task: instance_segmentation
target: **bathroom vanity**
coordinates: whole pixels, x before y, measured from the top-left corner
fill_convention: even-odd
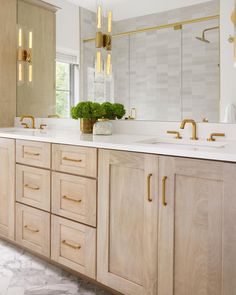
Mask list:
[[[32,131],[13,128],[0,130],[0,164],[1,168],[0,181],[0,236],[22,247],[100,283],[114,290],[128,295],[147,294],[170,295],[200,294],[233,295],[236,287],[235,275],[236,271],[236,226],[235,222],[236,210],[235,196],[236,192],[236,158],[233,160],[234,141],[225,146],[223,142],[218,142],[223,148],[212,142],[212,147],[184,147],[180,148],[177,143],[170,149],[148,143],[144,136],[117,135],[100,139],[89,135],[80,137],[77,133],[64,133],[49,131]],[[181,156],[189,151],[189,158]],[[210,159],[197,159],[203,157],[204,153]],[[227,160],[231,157],[231,163]]]

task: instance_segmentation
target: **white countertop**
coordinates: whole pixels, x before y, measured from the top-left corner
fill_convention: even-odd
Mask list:
[[[40,130],[29,130],[21,128],[0,128],[0,137],[36,141],[83,146],[118,150],[138,152],[174,156],[194,158],[213,160],[232,162],[236,162],[236,141],[218,140],[215,142],[208,142],[205,140],[193,141],[187,140],[189,139],[176,140],[170,137],[151,136],[139,135],[119,134],[115,134],[111,136],[97,136],[81,134],[78,130],[58,130],[54,129]]]

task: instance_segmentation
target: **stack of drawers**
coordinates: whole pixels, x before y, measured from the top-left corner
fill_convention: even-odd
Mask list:
[[[97,195],[97,150],[94,148],[88,148],[73,146],[26,141],[18,140],[16,146],[16,241],[25,247],[48,257],[55,261],[89,277],[95,278],[96,254],[96,227]]]

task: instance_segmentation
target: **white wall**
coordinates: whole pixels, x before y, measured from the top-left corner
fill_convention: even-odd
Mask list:
[[[228,43],[229,34],[234,35],[234,26],[230,19],[231,14],[234,8],[234,0],[220,0],[221,4],[220,11],[221,11],[221,15],[220,19],[221,23],[221,65],[221,92],[220,113],[221,121],[224,121],[225,110],[228,104],[235,104],[236,108],[236,69],[234,66],[234,47],[233,43]]]
[[[64,0],[46,0],[44,1],[61,8],[57,11],[56,38],[57,52],[58,52],[79,57],[80,41],[79,17],[79,7],[72,3],[68,2]]]

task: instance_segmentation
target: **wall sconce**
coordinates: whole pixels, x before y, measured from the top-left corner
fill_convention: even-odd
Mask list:
[[[27,38],[23,38],[25,37],[24,31],[22,27],[20,27],[18,31],[18,54],[17,58],[18,64],[18,82],[23,84],[24,80],[24,73],[27,67],[27,70],[28,82],[32,84],[33,78],[33,69],[32,60],[33,40],[33,32],[29,30],[27,34]],[[27,43],[27,46],[25,46],[26,44]]]
[[[112,58],[111,54],[112,44],[112,38],[111,34],[112,30],[112,11],[109,11],[107,17],[107,33],[103,33],[102,31],[103,23],[103,17],[102,8],[100,4],[97,9],[97,22],[96,43],[96,50],[97,48],[96,57],[96,72],[100,74],[103,70],[103,66],[102,49],[105,49],[107,54],[106,59],[106,68],[105,72],[107,76],[112,74]]]

